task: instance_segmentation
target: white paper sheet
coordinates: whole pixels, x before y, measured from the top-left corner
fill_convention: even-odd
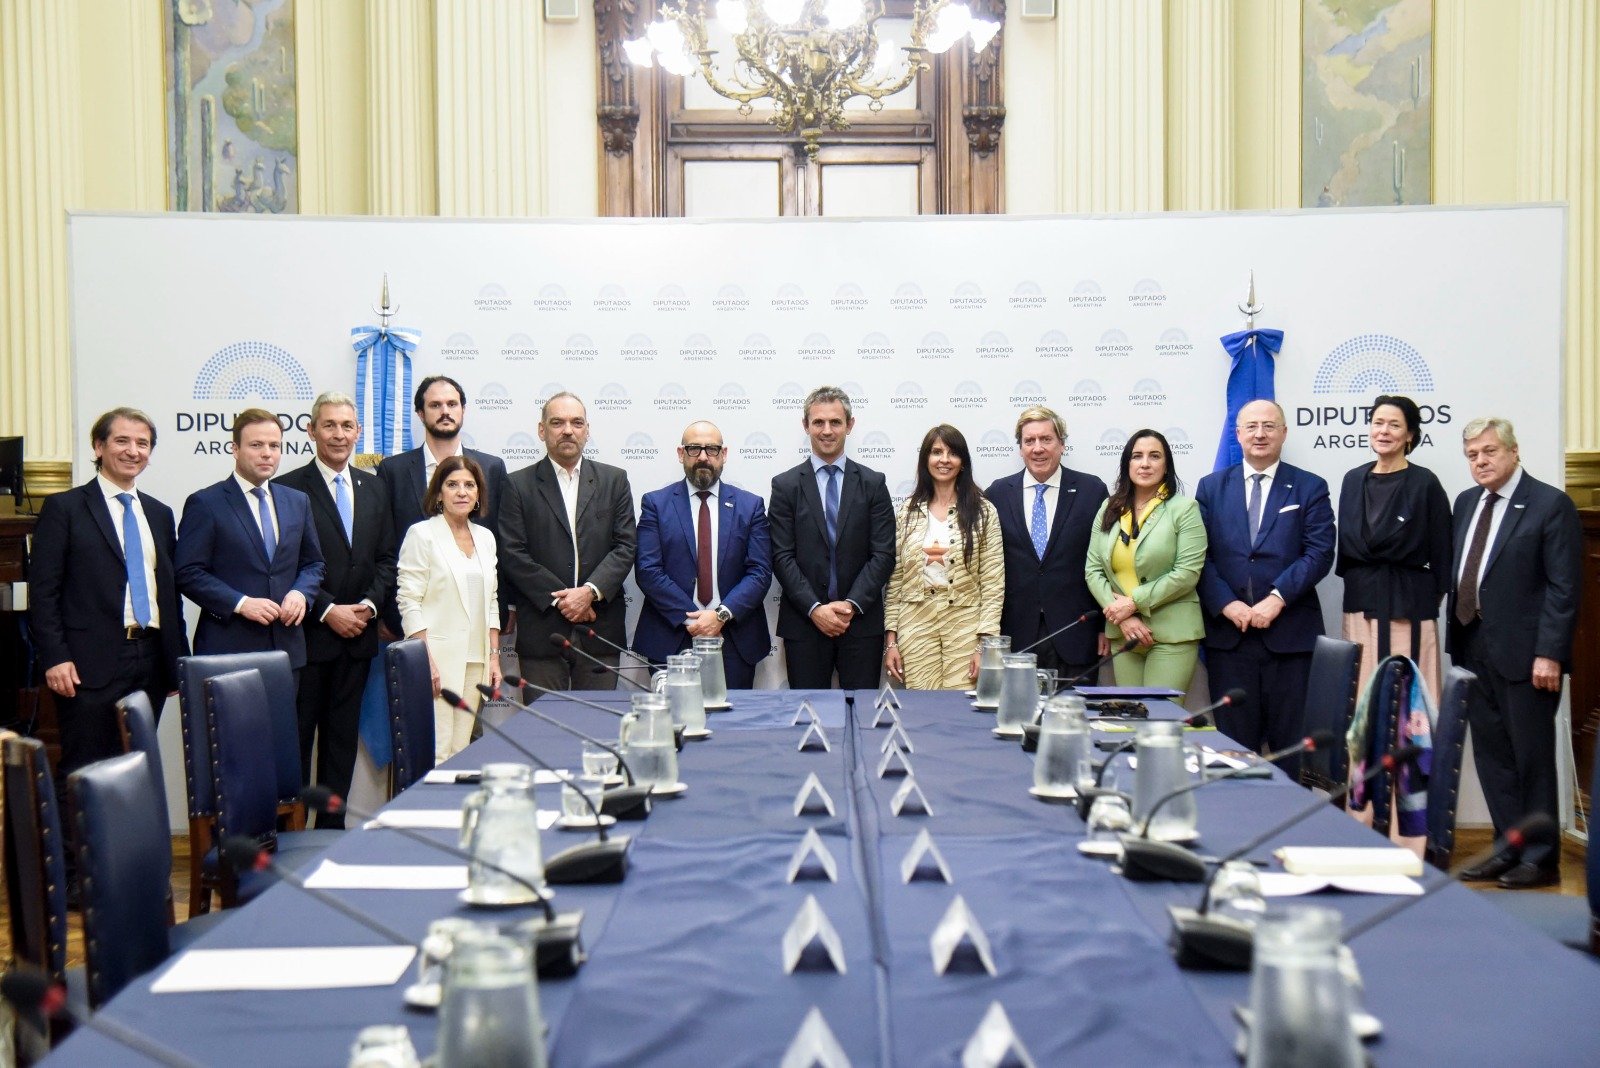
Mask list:
[[[1274,852],[1287,871],[1296,874],[1331,877],[1390,875],[1420,876],[1424,870],[1422,860],[1409,850],[1401,847],[1301,847],[1285,846]]]
[[[405,810],[385,811],[363,825],[363,829],[370,830],[388,827],[416,829],[459,830],[462,822],[462,813],[460,809],[430,810],[419,809]],[[560,812],[552,808],[542,808],[538,810],[537,825],[540,830],[549,830],[560,817]]]
[[[478,769],[440,769],[436,768],[427,772],[422,781],[429,784],[456,784],[456,776],[463,773],[478,774]],[[539,785],[555,785],[563,781],[555,772],[543,769],[537,769],[534,774],[534,784]],[[561,773],[570,777],[574,774],[568,770]]]
[[[306,886],[318,889],[393,889],[416,890],[462,890],[468,886],[466,865],[400,865],[342,864],[324,859],[305,879]]]
[[[1416,896],[1423,893],[1423,886],[1412,878],[1402,875],[1351,875],[1332,877],[1317,875],[1298,875],[1285,872],[1261,872],[1259,876],[1262,895],[1266,897],[1296,896],[1313,893],[1330,888],[1348,892],[1385,895]]]
[[[150,988],[157,994],[211,991],[297,990],[392,986],[407,975],[417,950],[409,946],[374,946],[370,947],[314,947],[194,950],[182,954]]]

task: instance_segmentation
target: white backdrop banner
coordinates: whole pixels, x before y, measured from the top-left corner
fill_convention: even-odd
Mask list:
[[[918,446],[928,427],[948,421],[968,436],[980,485],[1020,468],[1011,428],[1022,407],[1048,403],[1069,422],[1069,464],[1112,480],[1128,433],[1153,426],[1171,439],[1177,471],[1190,490],[1211,465],[1222,427],[1228,359],[1217,338],[1243,327],[1239,306],[1252,269],[1264,309],[1256,324],[1285,330],[1276,388],[1291,424],[1285,457],[1326,477],[1336,493],[1344,470],[1368,460],[1365,407],[1378,392],[1408,393],[1423,407],[1425,438],[1413,459],[1437,472],[1451,494],[1469,484],[1458,433],[1468,418],[1495,413],[1516,421],[1526,467],[1544,481],[1562,482],[1564,208],[1535,207],[1096,218],[995,217],[737,222],[598,220],[580,222],[77,215],[70,220],[78,478],[89,477],[88,427],[101,411],[128,403],[152,414],[160,439],[143,487],[178,508],[188,493],[226,475],[233,414],[255,404],[277,412],[288,428],[284,470],[309,461],[308,405],[318,391],[356,386],[350,328],[369,322],[386,271],[401,324],[421,330],[414,377],[444,372],[467,390],[466,442],[520,468],[543,455],[535,430],[542,400],[566,388],[588,402],[592,457],[627,468],[636,495],[681,478],[673,448],[692,419],[717,421],[733,451],[726,478],[766,497],[771,477],[807,454],[799,403],[808,390],[826,382],[849,390],[857,417],[849,454],[886,474],[897,498],[911,490]],[[767,659],[757,685],[782,684],[781,657]],[[1339,591],[1331,578],[1322,592],[1333,632]]]

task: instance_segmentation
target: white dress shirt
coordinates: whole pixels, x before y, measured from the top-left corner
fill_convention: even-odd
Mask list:
[[[124,491],[133,495],[133,509],[141,544],[146,587],[149,597],[149,628],[159,628],[161,623],[156,593],[157,589],[155,573],[156,557],[153,537],[136,488],[125,491],[102,475],[97,475],[97,483],[105,497],[119,545],[126,552],[124,529],[124,505],[115,498]],[[131,583],[125,589],[123,625],[129,627],[138,625],[133,608]]]
[[[1479,563],[1477,585],[1481,588],[1484,573],[1503,521],[1511,508],[1510,499],[1520,483],[1523,472],[1519,464],[1506,483],[1496,492],[1500,499],[1492,514],[1488,538],[1483,556]],[[1485,505],[1489,491],[1483,490],[1479,496],[1467,529],[1466,539],[1462,546],[1462,560],[1457,577],[1458,585],[1472,544],[1473,536]]]
[[[1246,459],[1242,466],[1244,487],[1243,500],[1247,516],[1253,486],[1252,475],[1259,473],[1264,476],[1260,482],[1261,487],[1262,515],[1259,517],[1264,526],[1268,498],[1274,484],[1282,460],[1276,461],[1258,473]]]
[[[572,539],[574,566],[571,580],[574,588],[578,585],[578,577],[581,572],[581,564],[576,535],[576,521],[578,506],[578,496],[581,477],[582,457],[580,456],[570,472],[552,458],[552,464],[558,487],[561,493]],[[592,590],[596,603],[603,599],[598,587],[594,582],[585,582],[584,585]]]
[[[424,464],[424,488],[430,486],[435,472],[442,459],[435,457],[432,451],[425,442],[422,449]],[[454,451],[446,456],[465,456],[464,447],[457,437]]]
[[[253,492],[258,488],[236,472],[234,474],[235,480],[245,495],[247,506],[260,532],[265,536],[260,524],[260,502]],[[265,498],[269,515],[272,521],[274,545],[280,540],[281,529],[276,512],[275,501],[269,484],[264,482],[260,488],[266,490]]]
[[[711,601],[700,603],[696,587],[694,600],[703,609],[717,607],[720,603],[718,592],[720,585],[718,571],[720,559],[720,496],[721,484],[719,480],[703,491],[686,477],[685,483],[689,498],[689,507],[692,537],[691,544],[698,563],[698,527],[700,504],[699,493],[706,492],[710,494],[706,501],[710,522],[710,540],[713,551]]]
[[[314,461],[337,511],[337,489],[333,482],[336,476],[343,476],[347,496],[350,502],[353,530],[356,511],[356,497],[354,489],[354,481],[348,463],[342,471],[336,471],[324,463],[319,457],[315,457]],[[372,617],[376,617],[376,607],[369,598],[363,598],[358,604],[366,606],[369,610]],[[331,602],[318,618],[323,621],[335,605]]]

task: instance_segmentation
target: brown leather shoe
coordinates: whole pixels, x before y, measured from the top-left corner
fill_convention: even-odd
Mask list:
[[[1557,866],[1541,866],[1529,863],[1519,863],[1500,877],[1497,882],[1500,887],[1506,889],[1533,889],[1556,885],[1560,883],[1560,872]]]
[[[1495,881],[1519,865],[1516,855],[1500,854],[1480,864],[1462,871],[1459,876],[1462,881],[1481,882]]]

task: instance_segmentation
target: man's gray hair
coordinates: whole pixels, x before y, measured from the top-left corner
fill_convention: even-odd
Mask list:
[[[354,398],[342,391],[325,391],[315,399],[310,410],[311,420],[313,427],[319,421],[321,409],[328,406],[347,406],[358,412],[357,404]]]
[[[809,423],[809,412],[814,405],[828,403],[838,403],[843,406],[846,422],[850,422],[853,418],[851,402],[849,396],[844,390],[830,386],[821,386],[811,391],[806,397],[803,408],[803,420]]]
[[[1517,441],[1512,421],[1501,417],[1491,416],[1471,420],[1464,427],[1462,433],[1463,442],[1469,441],[1492,429],[1501,443],[1508,448],[1517,448]]]
[[[1267,398],[1256,398],[1241,406],[1240,412],[1242,417],[1243,408],[1251,404],[1264,402],[1272,405],[1276,410],[1280,424],[1286,428],[1288,422],[1286,413],[1282,406],[1278,402],[1273,399]]]
[[[570,391],[563,390],[554,394],[545,401],[541,408],[541,414],[540,423],[548,422],[548,411],[551,403],[558,399],[569,398],[577,401],[584,410],[583,419],[587,420],[586,405],[577,394]]]

